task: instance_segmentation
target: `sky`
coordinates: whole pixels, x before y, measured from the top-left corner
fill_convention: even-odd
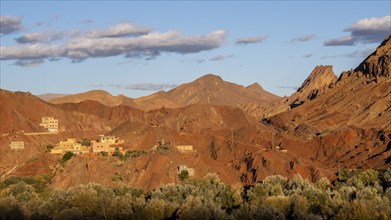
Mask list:
[[[13,91],[27,91],[35,94],[54,93],[73,94],[96,89],[106,90],[114,95],[122,94],[134,98],[151,94],[161,90],[169,90],[178,85],[192,81],[208,73],[219,75],[226,81],[246,86],[256,82],[268,91],[281,96],[292,94],[301,84],[317,65],[333,65],[333,69],[338,77],[341,72],[354,68],[373,51],[385,37],[391,34],[391,1],[287,1],[22,1],[0,0],[0,33],[1,37],[0,58],[0,88]]]

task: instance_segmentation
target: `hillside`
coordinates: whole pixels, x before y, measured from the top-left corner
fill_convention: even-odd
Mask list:
[[[16,129],[28,131],[28,125],[38,123],[43,114],[52,115],[60,120],[60,132],[56,135],[25,136],[19,133],[2,137],[1,148],[4,153],[1,157],[2,165],[2,174],[23,176],[41,174],[54,175],[52,187],[61,188],[94,181],[106,185],[118,185],[111,180],[116,173],[122,173],[127,185],[148,189],[156,188],[163,183],[178,182],[177,169],[178,165],[185,165],[196,168],[196,177],[202,177],[208,173],[213,172],[219,173],[223,181],[232,184],[240,182],[251,184],[273,173],[278,173],[287,176],[292,176],[294,172],[298,172],[305,176],[310,176],[310,167],[315,166],[323,175],[332,177],[332,172],[328,171],[320,164],[311,161],[306,151],[294,147],[305,143],[291,134],[284,134],[268,125],[260,124],[253,118],[246,115],[239,109],[227,106],[203,105],[192,105],[182,108],[171,109],[163,108],[145,112],[126,106],[109,107],[93,101],[55,105],[49,104],[27,93],[17,93],[2,91],[5,95],[1,100],[7,102],[6,112],[16,111],[23,122],[16,121],[18,118],[10,117],[8,124],[20,124]],[[60,157],[45,153],[46,146],[71,137],[82,138],[94,138],[103,133],[114,135],[126,140],[126,149],[148,151],[145,155],[122,162],[115,158],[103,158],[95,155],[87,156],[78,156],[69,161],[64,169],[60,172],[55,171]],[[173,146],[182,145],[193,145],[195,151],[188,153],[181,153],[172,146],[169,150],[155,151],[150,149],[163,140]],[[8,145],[11,140],[24,140],[26,148],[23,152],[15,152],[10,150]],[[290,154],[283,153],[273,147],[283,142]],[[36,106],[37,111],[25,110],[24,105]],[[8,114],[2,114],[0,119],[6,119]],[[294,167],[289,168],[289,163],[295,163]],[[106,175],[101,175],[100,171],[104,171]],[[269,136],[275,136],[272,141]],[[19,106],[14,105],[21,102]],[[129,172],[133,174],[128,176]]]
[[[92,90],[87,92],[71,95],[66,96],[58,98],[50,99],[49,102],[54,104],[71,103],[79,103],[88,100],[96,101],[108,106],[128,105],[129,106],[134,107],[136,106],[133,100],[133,99],[130,98],[123,95],[113,96],[109,93],[103,90]]]
[[[0,135],[0,169],[1,171],[0,176],[13,167],[25,164],[32,158],[36,158],[35,163],[28,163],[29,167],[22,169],[19,174],[25,175],[38,172],[50,172],[48,163],[53,162],[52,158],[44,152],[48,144],[53,144],[71,137],[77,137],[81,139],[85,137],[94,137],[100,134],[110,131],[110,127],[115,127],[114,123],[108,120],[92,115],[74,111],[68,111],[43,101],[29,93],[21,92],[12,92],[4,90],[0,90]],[[46,135],[25,135],[25,133],[43,132],[48,131],[39,125],[42,117],[46,117],[50,116],[58,119],[59,127],[59,133]],[[9,145],[11,141],[25,141],[25,150],[21,152],[11,151]]]
[[[391,69],[390,57],[391,55],[391,37],[388,37],[378,48],[353,71],[343,72],[336,83],[322,95],[293,109],[271,117],[266,121],[290,133],[294,133],[312,140],[311,144],[318,143],[324,149],[324,153],[317,156],[317,160],[323,160],[328,163],[342,162],[346,165],[352,164],[355,168],[382,167],[389,167],[391,159],[391,77],[387,74]]]

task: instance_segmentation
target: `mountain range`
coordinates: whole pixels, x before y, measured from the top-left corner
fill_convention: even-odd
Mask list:
[[[109,106],[126,105],[144,110],[150,110],[163,107],[172,108],[184,107],[193,104],[207,104],[226,105],[233,106],[242,104],[253,103],[260,105],[265,105],[270,102],[278,99],[279,97],[271,93],[266,91],[257,83],[251,85],[246,87],[225,81],[220,77],[212,74],[208,74],[192,82],[181,85],[169,91],[160,91],[151,95],[134,99],[122,95],[114,96],[103,90],[94,90],[83,93],[71,95],[59,95],[53,99],[48,99],[48,94],[41,95],[40,98],[54,104],[71,103],[79,103],[88,100],[97,101],[105,105]]]

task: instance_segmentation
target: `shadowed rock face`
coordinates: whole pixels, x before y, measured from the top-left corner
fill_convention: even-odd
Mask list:
[[[390,35],[383,41],[381,45],[358,66],[355,70],[355,71],[359,71],[363,73],[364,75],[368,75],[374,77],[386,77],[390,78],[391,76],[391,35]]]

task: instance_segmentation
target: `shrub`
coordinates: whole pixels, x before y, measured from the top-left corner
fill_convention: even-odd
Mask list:
[[[38,157],[34,155],[30,157],[27,162],[30,163],[34,162],[38,160]]]
[[[144,154],[147,154],[147,151],[141,150],[128,150],[127,152],[126,150],[125,157],[135,158],[133,157],[138,157]]]
[[[112,181],[117,182],[122,182],[123,180],[121,173],[117,172],[116,171],[114,178],[113,176]]]
[[[186,170],[182,170],[178,176],[181,181],[183,181],[187,179],[189,175],[188,171]]]
[[[51,144],[48,144],[46,147],[47,150],[49,151],[55,147]]]
[[[82,142],[81,143],[82,146],[90,146],[90,140],[89,140],[85,138],[84,138]]]
[[[60,162],[61,164],[65,164],[65,162],[72,158],[74,154],[71,152],[66,152],[63,156]]]
[[[105,152],[103,151],[99,153],[101,156],[106,157],[108,156],[108,152]]]
[[[119,151],[117,150],[115,150],[113,156],[114,156],[121,159],[121,157],[122,159],[124,155]]]

